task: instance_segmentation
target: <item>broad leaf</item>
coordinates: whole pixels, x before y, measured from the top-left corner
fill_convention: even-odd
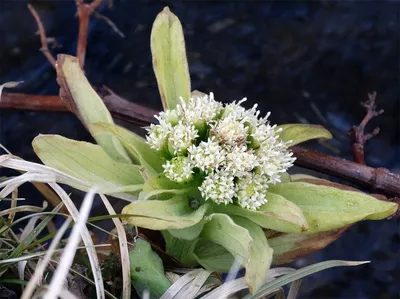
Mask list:
[[[179,195],[167,200],[138,200],[124,207],[122,214],[127,214],[131,216],[124,220],[129,223],[136,226],[153,230],[158,230],[179,229],[192,226],[201,221],[208,207],[207,204],[201,206],[197,209],[190,208],[190,200],[185,196],[179,196]]]
[[[56,68],[57,72],[57,81],[60,86],[60,96],[70,110],[76,114],[84,125],[90,132],[90,125],[97,122],[105,122],[110,124],[114,123],[110,113],[107,109],[102,100],[91,86],[84,74],[80,66],[77,58],[69,55],[58,55]],[[120,142],[114,137],[108,134],[101,134],[94,137],[97,143],[114,159],[121,162],[130,162],[128,155]]]
[[[206,221],[202,220],[194,225],[186,228],[180,229],[173,229],[169,230],[169,233],[173,235],[174,237],[185,240],[193,240],[197,238],[200,234],[203,229],[204,225]]]
[[[162,231],[166,246],[166,253],[170,255],[179,261],[183,264],[187,266],[196,266],[199,264],[195,257],[193,252],[196,245],[196,241],[180,239],[174,236],[168,231]]]
[[[199,195],[198,189],[196,186],[195,182],[185,183],[176,183],[166,178],[164,175],[160,174],[161,175],[151,177],[146,180],[144,185],[143,190],[140,194],[139,198],[140,200],[157,199],[163,200],[171,198],[173,195],[184,194],[192,194],[195,196]]]
[[[209,221],[205,224],[202,232],[199,237],[213,242],[222,246],[228,250],[233,256],[239,260],[242,265],[246,265],[247,261],[249,257],[249,252],[252,241],[251,235],[248,230],[234,223],[234,222],[228,215],[222,214],[212,214],[207,217]]]
[[[241,208],[241,207],[232,204],[226,205],[214,205],[214,211],[218,213],[225,213],[231,215],[241,216],[249,219],[262,227],[282,232],[300,232],[305,231],[308,227],[307,222],[300,208],[290,201],[279,195],[267,192],[266,195],[268,202],[262,206],[256,211]]]
[[[194,256],[199,264],[206,269],[211,271],[215,271],[219,273],[227,273],[231,268],[235,260],[234,256],[226,249],[222,246],[215,243],[211,241],[203,239],[199,239],[196,244],[196,247],[194,252]]]
[[[279,194],[297,205],[301,208],[309,226],[307,233],[312,233],[337,229],[364,219],[373,220],[377,220],[385,218],[396,212],[397,208],[397,204],[390,202],[381,201],[363,193],[337,189],[333,187],[312,184],[301,182],[291,182],[287,183],[278,184],[269,188],[269,192]]]
[[[146,143],[145,139],[138,135],[125,129],[115,125],[107,123],[96,123],[89,127],[93,135],[96,136],[104,134],[109,134],[117,138],[123,145],[127,151],[131,159],[141,164],[150,175],[155,175],[163,171],[162,165],[165,162],[155,150],[151,149],[149,145]]]
[[[135,165],[122,163],[116,161],[109,157],[100,146],[85,142],[81,142],[65,138],[58,135],[40,135],[33,140],[33,148],[35,152],[44,164],[59,170],[86,182],[91,186],[98,186],[105,194],[107,190],[122,189],[126,188],[130,189],[131,185],[140,185],[144,182],[140,172],[140,167]],[[88,186],[79,186],[75,185],[73,187],[86,191]],[[129,190],[123,191],[128,192]]]
[[[347,230],[349,226],[340,229],[312,234],[279,234],[268,239],[268,243],[274,249],[273,263],[274,265],[286,264],[294,260],[324,248],[339,238],[343,232]]]
[[[145,290],[150,291],[150,298],[159,299],[165,291],[171,286],[171,283],[165,275],[162,260],[155,252],[153,252],[149,243],[142,239],[137,239],[133,248],[129,255],[130,259],[131,275],[133,285],[138,294],[141,296]]]
[[[179,97],[182,97],[186,102],[190,97],[190,79],[186,54],[185,44],[182,26],[178,18],[166,6],[163,11],[157,15],[152,28],[151,37],[151,49],[153,60],[153,66],[159,89],[164,109],[174,109],[179,102]]]
[[[272,260],[273,253],[273,249],[269,246],[265,235],[263,231],[259,226],[247,219],[242,217],[233,217],[234,222],[247,229],[250,234],[253,241],[252,241],[250,249],[250,254],[246,266],[246,271],[245,278],[249,288],[251,294],[258,290],[267,280],[267,273],[270,268]]]
[[[332,134],[327,130],[323,127],[319,125],[299,124],[285,124],[277,127],[276,129],[282,129],[282,131],[278,133],[283,142],[293,141],[288,146],[293,146],[300,143],[313,139],[332,139]]]

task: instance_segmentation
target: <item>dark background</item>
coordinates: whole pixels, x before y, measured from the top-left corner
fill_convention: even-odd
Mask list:
[[[95,85],[107,85],[118,94],[134,102],[161,109],[161,104],[152,68],[149,41],[151,26],[157,14],[167,5],[180,18],[184,28],[193,90],[213,91],[217,100],[228,102],[248,97],[247,107],[258,102],[263,113],[272,111],[271,120],[275,123],[306,122],[324,125],[333,132],[335,139],[326,143],[310,143],[315,149],[350,159],[351,155],[347,132],[352,125],[360,122],[365,112],[358,102],[367,99],[367,92],[378,91],[378,106],[386,112],[372,123],[370,129],[377,125],[381,126],[381,134],[366,145],[367,163],[372,166],[384,166],[395,172],[400,172],[400,100],[400,1],[307,1],[301,2],[275,1],[153,1],[115,0],[111,11],[105,3],[98,10],[114,21],[126,38],[121,38],[103,21],[93,18],[91,23],[85,69],[89,80]],[[299,260],[297,266],[330,259],[359,260],[370,260],[371,264],[350,269],[344,268],[328,270],[304,280],[301,290],[301,298],[400,298],[400,226],[397,220],[375,222],[365,222],[355,225],[336,242],[320,252]],[[76,49],[77,23],[74,1],[0,1],[0,82],[21,80],[25,83],[13,91],[35,94],[58,94],[54,70],[38,50],[40,46],[39,37],[35,35],[36,25],[26,6],[29,2],[37,9],[44,23],[48,36],[54,37],[61,46],[52,52],[74,54]],[[0,142],[12,152],[28,160],[37,161],[31,147],[31,140],[40,133],[60,134],[78,140],[91,140],[89,135],[73,115],[65,113],[45,113],[4,110],[0,112]],[[25,188],[27,200],[39,202],[40,198],[33,189]]]

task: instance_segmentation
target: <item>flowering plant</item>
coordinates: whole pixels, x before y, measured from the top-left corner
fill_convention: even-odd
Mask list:
[[[287,171],[295,161],[289,147],[314,138],[332,138],[331,134],[321,126],[290,124],[278,126],[269,124],[269,114],[262,118],[256,106],[248,110],[242,106],[244,100],[224,105],[214,99],[214,95],[191,90],[182,27],[177,17],[166,8],[157,17],[152,29],[151,42],[154,69],[164,109],[157,117],[158,123],[150,125],[146,139],[114,124],[110,114],[85,77],[76,58],[65,55],[58,56],[57,69],[60,95],[78,116],[96,140],[97,145],[70,140],[60,136],[42,135],[35,138],[33,145],[37,154],[45,164],[78,178],[86,183],[73,182],[73,186],[84,191],[95,184],[104,193],[132,201],[123,210],[128,224],[143,228],[162,231],[166,252],[186,266],[201,266],[212,271],[227,272],[235,260],[246,269],[246,282],[253,293],[265,282],[270,265],[285,263],[314,250],[322,248],[334,240],[350,225],[361,220],[378,220],[388,217],[397,210],[397,204],[380,201],[364,193],[345,190],[325,180],[303,175],[289,175]]]

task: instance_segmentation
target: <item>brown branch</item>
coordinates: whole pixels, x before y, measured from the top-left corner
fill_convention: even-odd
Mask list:
[[[120,97],[107,88],[104,87],[98,91],[105,103],[107,107],[111,112],[113,116],[124,121],[139,125],[147,125],[155,120],[153,116],[158,113],[156,110],[152,110],[131,102]],[[68,112],[69,110],[59,96],[30,95],[18,93],[11,93],[3,92],[1,96],[0,105],[0,109],[6,109],[29,110],[37,111],[60,112]]]
[[[373,168],[344,159],[327,155],[298,146],[295,146],[291,148],[297,159],[295,163],[296,165],[341,178],[362,186],[372,189],[373,192],[378,191],[388,196],[396,196],[400,197],[400,175],[392,173],[388,170],[383,168]],[[97,90],[114,117],[132,123],[140,125],[147,125],[154,121],[154,115],[159,112],[131,102],[120,97],[107,88],[97,89]],[[13,93],[3,93],[0,103],[0,108],[35,110],[46,111],[68,111],[63,102],[58,96],[45,96],[29,95]]]
[[[376,92],[371,93],[373,94],[368,94],[368,100],[360,104],[366,109],[367,113],[362,121],[359,126],[353,126],[350,131],[350,135],[352,144],[352,149],[353,157],[354,161],[361,164],[365,164],[364,144],[370,139],[377,135],[380,130],[377,126],[371,133],[367,134],[364,133],[365,128],[369,121],[375,117],[380,115],[385,111],[381,110],[377,111],[376,108]]]
[[[28,8],[35,20],[36,21],[41,42],[41,46],[40,50],[55,69],[56,64],[56,60],[52,54],[49,50],[48,45],[48,39],[46,36],[45,30],[42,22],[37,12],[33,7],[32,5],[28,4]]]
[[[79,21],[78,43],[77,48],[77,52],[76,56],[78,57],[80,64],[81,68],[83,69],[85,63],[85,59],[87,46],[88,33],[89,23],[90,17],[98,6],[104,1],[102,0],[95,0],[89,4],[85,4],[83,0],[75,0],[76,4]]]
[[[383,168],[374,168],[337,157],[327,155],[298,146],[295,146],[291,148],[297,159],[295,163],[300,166],[327,174],[332,175],[369,188],[383,193],[390,196],[400,196],[400,175],[392,173],[387,169]]]

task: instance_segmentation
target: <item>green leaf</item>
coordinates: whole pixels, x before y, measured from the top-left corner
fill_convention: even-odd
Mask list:
[[[332,261],[328,261],[314,264],[292,272],[276,279],[268,283],[261,287],[258,291],[251,295],[247,295],[244,299],[255,299],[263,297],[263,296],[272,292],[279,288],[292,282],[303,278],[326,269],[337,267],[348,266],[356,266],[370,262],[357,262],[334,260],[330,260]]]
[[[192,226],[201,221],[205,213],[208,208],[208,204],[205,204],[196,209],[191,208],[189,200],[186,196],[175,196],[168,200],[138,200],[124,207],[122,214],[127,214],[131,216],[125,219],[128,223],[136,226],[153,230],[158,230],[179,229]]]
[[[277,194],[273,194],[267,191],[266,196],[268,202],[262,206],[256,211],[241,208],[241,207],[232,204],[226,205],[215,205],[213,210],[217,213],[225,213],[231,215],[241,216],[249,219],[262,227],[282,232],[302,232],[308,228],[307,222],[300,208],[292,202]]]
[[[286,264],[293,261],[298,258],[305,256],[313,252],[320,250],[324,248],[339,238],[343,232],[347,230],[349,226],[344,227],[346,228],[312,234],[280,234],[268,238],[268,243],[274,251],[273,264],[277,265]]]
[[[100,146],[85,142],[81,142],[65,138],[58,135],[40,135],[33,140],[33,148],[35,152],[44,164],[66,173],[74,177],[82,180],[92,186],[98,186],[107,194],[106,190],[111,190],[138,184],[143,184],[143,179],[141,175],[139,166],[117,162],[107,155]],[[70,184],[76,188],[87,192],[88,187],[77,184]]]
[[[186,228],[180,229],[173,229],[169,230],[169,234],[170,233],[175,237],[180,239],[189,240],[193,240],[197,238],[200,234],[203,229],[204,225],[206,221],[202,220],[194,225]]]
[[[266,282],[267,278],[267,273],[270,268],[272,260],[273,253],[273,249],[269,246],[265,235],[262,229],[256,224],[245,218],[241,217],[232,217],[235,223],[248,230],[252,239],[250,250],[250,254],[248,260],[247,259],[245,278],[249,288],[251,294],[256,291]]]
[[[140,136],[121,127],[112,124],[106,123],[96,123],[90,126],[91,131],[94,136],[105,134],[109,134],[117,138],[123,145],[127,151],[129,156],[132,160],[137,162],[144,167],[147,172],[152,176],[163,171],[163,167],[162,166],[165,162],[158,153],[158,152],[150,148],[145,139]]]
[[[166,253],[170,255],[179,261],[183,264],[187,266],[196,266],[199,264],[195,257],[193,252],[196,245],[196,241],[180,239],[174,236],[168,231],[162,231],[166,246]]]
[[[186,54],[185,44],[182,26],[178,18],[166,6],[163,11],[157,15],[152,28],[151,37],[151,49],[153,60],[153,67],[157,81],[164,109],[174,109],[179,102],[179,96],[188,101],[190,97],[190,78]]]
[[[211,241],[203,239],[199,239],[196,244],[194,253],[194,257],[201,266],[208,270],[213,271],[220,273],[227,273],[231,268],[235,260],[234,256],[226,249],[222,246],[215,243]]]
[[[186,183],[176,183],[166,178],[164,175],[160,174],[161,175],[151,177],[146,180],[142,191],[139,196],[139,200],[143,200],[154,199],[152,198],[163,200],[171,198],[173,195],[186,194],[193,194],[194,196],[198,194],[198,189],[194,182]]]
[[[135,246],[129,254],[130,260],[132,284],[140,297],[146,289],[150,292],[150,298],[159,299],[165,291],[172,285],[165,275],[162,260],[155,252],[153,252],[149,243],[142,239],[136,239]]]
[[[294,141],[290,143],[289,146],[293,146],[300,143],[313,139],[329,139],[333,138],[331,133],[326,129],[320,125],[298,124],[285,124],[277,127],[276,129],[282,129],[282,131],[278,133],[283,142],[287,142],[290,140]]]
[[[102,100],[91,86],[84,74],[80,66],[77,58],[69,55],[58,55],[57,66],[57,81],[60,86],[60,96],[72,112],[76,114],[84,125],[90,132],[90,125],[97,122],[105,122],[110,124],[114,123],[110,113]],[[114,159],[120,162],[130,162],[128,155],[120,142],[114,137],[108,134],[100,134],[102,135],[93,136],[98,144]]]
[[[205,224],[202,232],[199,237],[213,242],[222,246],[228,250],[232,255],[240,261],[242,265],[245,265],[248,259],[250,247],[252,240],[251,236],[248,230],[234,223],[234,222],[228,215],[222,214],[212,214],[206,218],[210,220]]]
[[[375,220],[386,218],[396,212],[397,208],[397,204],[378,200],[361,192],[355,192],[346,190],[342,190],[332,187],[301,182],[291,182],[278,184],[269,188],[269,192],[278,194],[293,202],[301,208],[309,226],[307,233],[312,233],[337,229],[364,219]]]

